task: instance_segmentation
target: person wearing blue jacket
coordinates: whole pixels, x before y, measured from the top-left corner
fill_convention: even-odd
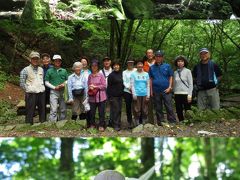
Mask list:
[[[163,103],[165,106],[167,114],[167,118],[170,123],[175,123],[176,121],[176,117],[173,109],[172,100],[172,92],[171,94],[173,83],[173,71],[170,65],[166,63],[162,62],[164,61],[164,54],[162,50],[159,50],[155,52],[155,64],[150,67],[149,74],[151,81],[152,88],[151,95],[153,96],[154,106],[156,111],[157,123],[158,125],[162,125],[162,123],[164,118],[163,107]]]

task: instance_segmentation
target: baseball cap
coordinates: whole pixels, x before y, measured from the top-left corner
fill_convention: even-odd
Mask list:
[[[155,53],[155,56],[163,56],[164,54],[165,53],[161,50],[157,50]]]
[[[107,60],[111,60],[110,57],[107,56],[103,58],[103,61]]]
[[[54,55],[53,58],[53,60],[59,59],[62,60],[61,56],[59,55]]]
[[[206,48],[201,48],[199,52],[199,53],[206,52],[208,53],[210,51]]]
[[[40,58],[40,54],[38,52],[32,51],[29,56],[31,58],[29,59],[36,58]]]

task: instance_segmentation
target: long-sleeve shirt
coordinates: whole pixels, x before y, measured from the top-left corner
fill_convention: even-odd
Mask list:
[[[144,72],[138,73],[140,72],[136,71],[131,74],[131,87],[133,96],[145,96],[150,97],[150,81],[148,73]]]
[[[107,93],[108,97],[119,97],[123,95],[123,90],[124,88],[123,83],[122,72],[118,72],[114,71],[109,75],[108,80]]]
[[[85,77],[83,73],[82,73],[79,75],[78,75],[74,73],[68,77],[68,93],[70,102],[72,99],[73,101],[73,96],[72,91],[75,90],[80,89],[84,89],[84,94],[86,98],[87,96],[88,86],[86,77]]]
[[[124,88],[124,92],[126,92],[131,94],[133,92],[130,91],[131,87],[130,81],[131,77],[131,74],[135,71],[136,71],[135,67],[134,69],[130,71],[128,70],[123,71],[123,80]]]
[[[20,86],[25,92],[26,88],[26,80],[28,76],[28,73],[26,68],[24,68],[20,73]],[[34,67],[33,70],[34,73],[37,74],[38,68],[39,67]]]
[[[51,89],[55,89],[55,87],[63,83],[68,79],[68,75],[66,70],[62,68],[57,69],[54,67],[52,68],[50,68],[47,72],[45,78],[45,85]]]
[[[192,74],[190,70],[184,67],[184,68],[180,70],[181,69],[176,70],[174,73],[174,79],[173,88],[174,94],[186,94],[190,96],[192,96],[193,86],[193,81]],[[179,72],[180,74],[181,78],[180,80],[180,76],[179,78]],[[182,79],[184,82],[184,84],[181,80]]]
[[[103,74],[101,73],[96,73],[98,74],[93,75],[95,74],[90,74],[88,78],[88,89],[90,85],[92,85],[97,86],[97,87],[99,90],[95,96],[89,96],[89,102],[96,103],[105,101],[107,99],[106,92],[106,80]],[[99,94],[100,92],[100,96]]]

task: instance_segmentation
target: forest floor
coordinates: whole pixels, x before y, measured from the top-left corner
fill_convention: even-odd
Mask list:
[[[38,115],[34,119],[34,125],[29,125],[24,123],[25,116],[17,116],[0,121],[0,137],[23,137],[27,136],[36,137],[154,137],[158,136],[181,137],[209,137],[207,136],[216,137],[221,137],[240,136],[240,118],[219,118],[218,120],[190,122],[189,121],[175,124],[163,123],[163,125],[161,126],[149,124],[139,126],[131,130],[127,128],[128,123],[126,121],[126,117],[124,112],[122,115],[122,130],[116,131],[112,128],[108,127],[104,132],[99,132],[95,129],[85,129],[86,120],[79,120],[75,121],[71,120],[61,121],[55,123],[49,122],[42,123],[38,123]],[[24,99],[24,94],[22,90],[17,86],[10,84],[6,84],[5,88],[0,94],[0,100],[4,100],[9,102],[13,105],[11,111],[16,113],[17,109],[16,106],[20,99]],[[70,119],[71,113],[69,109],[68,114],[68,119]]]

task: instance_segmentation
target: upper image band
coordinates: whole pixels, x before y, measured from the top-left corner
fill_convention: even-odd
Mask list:
[[[110,19],[112,18],[120,20],[129,19],[237,19],[240,15],[240,1],[236,0],[174,0],[170,1],[164,0],[30,0],[0,0],[1,7],[0,8],[0,19],[10,18],[12,19],[25,18],[27,13],[29,16],[29,11],[32,12],[32,18],[36,20],[44,20],[54,18],[61,20],[89,20]]]

